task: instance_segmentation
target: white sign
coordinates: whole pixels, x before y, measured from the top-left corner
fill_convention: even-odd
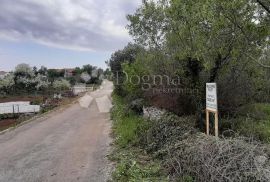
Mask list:
[[[216,112],[218,110],[217,97],[217,88],[216,83],[207,83],[206,86],[206,109],[211,111]]]

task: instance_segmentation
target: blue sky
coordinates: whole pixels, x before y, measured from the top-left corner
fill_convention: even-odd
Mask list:
[[[43,65],[49,68],[70,68],[89,64],[104,68],[106,67],[105,61],[109,59],[111,54],[115,51],[123,48],[128,42],[132,40],[125,28],[127,24],[126,15],[132,13],[139,7],[141,0],[105,0],[101,1],[93,0],[15,0],[1,0],[0,13],[0,70],[12,70],[18,63],[25,63],[39,67]]]

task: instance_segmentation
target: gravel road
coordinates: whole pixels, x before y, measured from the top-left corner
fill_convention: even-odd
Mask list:
[[[52,112],[45,116],[6,133],[0,135],[0,182],[73,182],[77,181],[88,182],[98,182],[106,181],[109,176],[111,165],[106,158],[111,140],[109,136],[111,125],[109,114],[109,110],[111,106],[110,97],[112,90],[112,83],[108,81],[104,81],[102,85],[101,89],[87,94],[69,107],[60,111]]]

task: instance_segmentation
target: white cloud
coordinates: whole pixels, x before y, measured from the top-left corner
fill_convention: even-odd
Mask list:
[[[142,0],[104,0],[100,1],[94,0],[12,0],[1,0],[0,13],[0,37],[6,37],[17,40],[29,40],[52,46],[80,50],[94,50],[113,51],[122,47],[129,41],[131,40],[125,27],[127,23],[126,19],[126,15],[135,11]]]

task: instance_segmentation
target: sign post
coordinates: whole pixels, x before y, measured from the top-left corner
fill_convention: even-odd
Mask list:
[[[209,135],[209,113],[214,113],[215,115],[215,136],[218,137],[218,112],[217,95],[217,87],[216,83],[206,83],[206,134]]]

